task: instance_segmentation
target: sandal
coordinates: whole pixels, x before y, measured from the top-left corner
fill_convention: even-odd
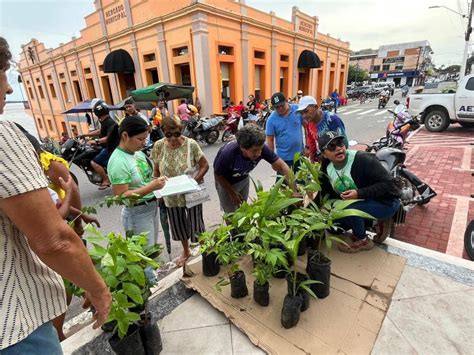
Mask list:
[[[100,185],[98,189],[99,190],[104,190],[110,187],[110,184],[105,184],[107,185]]]
[[[187,257],[182,257],[182,256],[174,260],[174,264],[175,263],[177,267],[181,267],[185,264],[188,259],[189,259],[190,255]]]

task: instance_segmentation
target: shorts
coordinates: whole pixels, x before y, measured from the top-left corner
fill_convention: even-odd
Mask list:
[[[103,148],[99,153],[93,160],[94,162],[103,167],[106,168],[108,163],[109,158],[109,154],[107,149],[105,148]]]

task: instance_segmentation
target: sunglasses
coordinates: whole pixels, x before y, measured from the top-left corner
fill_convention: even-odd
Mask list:
[[[179,138],[181,136],[181,132],[167,132],[166,134],[165,132],[165,137],[168,138],[174,137]]]
[[[334,141],[328,144],[324,149],[324,150],[328,149],[326,150],[333,152],[338,148],[336,147],[341,147],[345,146],[344,141],[341,139]]]

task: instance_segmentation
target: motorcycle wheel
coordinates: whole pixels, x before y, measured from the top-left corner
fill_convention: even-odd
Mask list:
[[[210,145],[211,144],[213,144],[218,140],[219,136],[219,131],[215,130],[212,130],[205,138],[206,143]]]
[[[381,104],[379,101],[378,108],[379,109],[380,109],[382,105]]]
[[[75,182],[77,186],[79,186],[79,182],[76,176],[71,171],[69,172],[74,182]]]
[[[464,237],[464,245],[466,252],[471,260],[474,260],[474,220],[472,220],[466,229]]]
[[[222,142],[226,142],[226,141],[231,139],[232,135],[232,132],[229,130],[227,130],[223,132],[222,139],[221,137]]]

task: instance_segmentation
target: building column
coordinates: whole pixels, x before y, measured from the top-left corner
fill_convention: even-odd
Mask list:
[[[298,89],[299,82],[298,84],[298,46],[296,43],[296,37],[294,38],[293,59],[293,74],[292,87],[290,91],[290,95],[295,97]]]
[[[88,96],[88,94],[89,94],[86,86],[84,77],[83,72],[82,64],[79,58],[79,56],[77,52],[76,53],[76,60],[75,65],[76,71],[78,76],[80,89],[83,94],[82,93],[83,99],[84,101],[85,97],[86,92]]]
[[[202,114],[205,116],[209,116],[214,110],[213,105],[212,82],[212,78],[210,70],[210,64],[209,41],[207,23],[207,15],[203,13],[195,13],[192,18],[192,32],[194,47],[194,58],[193,58],[196,68],[202,68],[202,70],[196,70],[196,78],[199,98],[202,108]]]
[[[327,47],[326,50],[326,59],[325,61],[326,65],[326,69],[324,75],[323,93],[321,93],[321,97],[323,98],[328,96],[330,75],[331,67],[331,57],[329,51],[329,47]]]
[[[277,55],[277,48],[278,42],[276,38],[276,34],[272,29],[271,55],[271,92],[272,94],[276,92],[277,92],[276,84],[277,80],[277,62],[278,64]],[[276,25],[276,19],[275,14],[272,10],[270,13],[272,17],[272,25]],[[279,75],[279,70],[278,72],[278,77]]]
[[[89,48],[89,58],[91,65],[91,70],[93,79],[94,89],[98,98],[102,97],[102,95],[100,79],[97,72],[97,68],[94,55],[92,48]]]
[[[134,61],[135,67],[135,75],[134,73],[135,82],[138,88],[143,87],[143,80],[142,75],[137,46],[135,33],[133,31],[130,35],[130,40],[132,51],[132,56]],[[128,0],[124,0],[124,7],[127,19],[127,23],[129,28],[133,28],[134,23],[133,22],[133,18],[131,10],[130,1]]]
[[[250,70],[249,65],[249,61],[248,38],[248,25],[243,23],[241,25],[241,59],[242,73],[249,73]],[[249,84],[249,75],[243,75],[242,77],[243,91],[242,96],[244,103],[246,99],[250,93]]]
[[[167,50],[166,45],[165,33],[162,22],[157,25],[157,38],[159,58],[161,73],[160,77],[164,79],[162,81],[170,83],[170,74],[169,70]]]

